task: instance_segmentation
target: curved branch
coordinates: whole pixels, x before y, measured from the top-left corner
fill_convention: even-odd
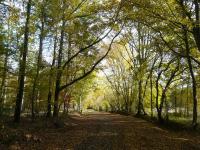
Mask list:
[[[60,91],[75,83],[91,74],[95,69],[98,64],[107,56],[110,51],[112,47],[112,43],[113,44],[116,37],[121,33],[122,29],[113,37],[113,40],[112,38],[111,42],[107,51],[96,63],[92,66],[90,70],[85,73],[81,76],[64,85],[60,87],[59,91],[60,89]]]

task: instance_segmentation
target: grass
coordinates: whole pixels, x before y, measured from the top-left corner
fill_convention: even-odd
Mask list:
[[[175,116],[171,114],[170,113],[168,120],[164,120],[164,122],[162,123],[159,122],[157,118],[157,117],[154,116],[152,117],[148,115],[142,115],[138,116],[138,115],[134,117],[145,119],[144,120],[151,122],[156,125],[164,129],[170,130],[176,132],[182,132],[182,131],[190,133],[188,132],[191,132],[196,134],[200,134],[200,126],[196,126],[198,127],[194,129],[192,125],[192,119],[189,117],[185,118],[187,117],[181,117]]]

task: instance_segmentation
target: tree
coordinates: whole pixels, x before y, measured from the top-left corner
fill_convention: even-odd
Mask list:
[[[26,61],[28,49],[29,33],[29,28],[31,8],[31,2],[33,1],[29,0],[27,4],[27,12],[25,28],[24,33],[24,40],[23,49],[21,50],[20,59],[19,73],[18,82],[19,85],[18,85],[16,101],[15,112],[14,116],[14,120],[15,122],[19,122],[20,120],[21,107],[23,95],[24,89],[24,82],[26,67]]]
[[[39,27],[40,31],[39,40],[39,48],[37,62],[36,74],[34,78],[33,84],[32,95],[31,99],[32,105],[32,118],[33,120],[35,116],[34,111],[34,105],[36,98],[35,99],[36,95],[36,90],[38,82],[38,77],[39,79],[40,73],[39,75],[42,65],[42,59],[43,47],[43,43],[45,36],[45,28],[44,30],[45,26],[45,20],[46,22],[45,13],[45,1],[42,1],[42,2],[39,7],[39,10],[40,14],[39,12],[40,23]]]

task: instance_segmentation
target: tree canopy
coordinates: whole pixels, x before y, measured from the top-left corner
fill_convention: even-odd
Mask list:
[[[73,110],[81,112],[90,108],[101,111],[106,111],[129,114],[135,114],[139,116],[146,115],[157,118],[162,123],[177,116],[186,118],[188,120],[192,119],[192,125],[196,128],[198,121],[200,74],[200,4],[199,0],[193,0],[189,1],[185,0],[145,0],[141,1],[137,0],[34,0],[18,1],[0,0],[0,7],[0,115],[14,115],[14,122],[20,122],[21,114],[31,114],[32,121],[41,114],[47,117],[51,117],[58,118],[61,112],[66,113]]]

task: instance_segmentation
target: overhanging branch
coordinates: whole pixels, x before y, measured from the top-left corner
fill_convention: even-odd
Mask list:
[[[109,46],[107,52],[92,66],[90,70],[85,73],[81,76],[64,85],[60,87],[59,91],[60,89],[60,91],[66,88],[75,83],[91,74],[95,69],[98,64],[107,56],[110,51],[112,47],[112,43],[113,44],[116,37],[121,33],[122,29],[112,38],[110,45],[109,43]]]

